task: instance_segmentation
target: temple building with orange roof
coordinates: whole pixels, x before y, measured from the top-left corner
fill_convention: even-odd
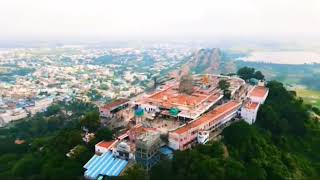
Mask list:
[[[190,148],[192,144],[194,144],[197,138],[198,131],[206,130],[210,132],[215,130],[222,125],[226,123],[235,117],[242,104],[239,102],[234,101],[230,101],[217,107],[213,110],[207,113],[201,117],[184,125],[169,133],[169,147],[175,150],[184,150]]]
[[[192,93],[189,94],[180,92],[179,89],[179,82],[171,82],[159,87],[155,92],[139,100],[135,103],[148,112],[159,112],[161,111],[163,115],[170,115],[169,111],[173,109],[178,110],[177,114],[170,114],[178,119],[187,121],[194,120],[198,118],[209,110],[223,98],[223,93],[218,87],[218,82],[222,79],[227,79],[230,83],[230,88],[232,95],[242,86],[246,83],[242,79],[233,77],[222,76],[218,75],[198,75],[194,76],[194,80],[192,89]]]

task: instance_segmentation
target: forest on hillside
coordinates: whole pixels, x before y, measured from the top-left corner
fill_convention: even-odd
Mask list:
[[[0,179],[7,180],[40,180],[47,179],[51,180],[60,179],[82,179],[84,170],[83,166],[91,157],[94,153],[94,145],[102,140],[109,140],[113,138],[112,132],[104,128],[99,128],[100,124],[99,119],[99,111],[94,105],[78,101],[74,101],[69,103],[61,103],[50,106],[47,111],[25,119],[13,125],[13,127],[0,129]],[[85,143],[82,139],[84,132],[81,128],[86,125],[92,132],[96,132],[96,138],[89,143]],[[75,150],[71,157],[67,157],[66,154],[75,147]],[[25,141],[21,144],[14,144],[16,139]]]

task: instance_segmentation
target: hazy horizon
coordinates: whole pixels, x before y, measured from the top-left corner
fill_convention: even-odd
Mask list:
[[[209,40],[238,39],[283,41],[311,41],[315,39],[320,39],[320,2],[316,0],[303,1],[297,0],[239,0],[235,1],[197,0],[184,1],[178,0],[174,1],[170,0],[154,1],[146,0],[124,1],[115,0],[105,1],[94,0],[88,1],[70,0],[66,1],[34,0],[25,1],[13,0],[3,0],[0,7],[0,41],[29,41],[33,40],[42,41],[90,41],[141,40]]]

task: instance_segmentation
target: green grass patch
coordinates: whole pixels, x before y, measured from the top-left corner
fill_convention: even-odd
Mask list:
[[[320,91],[313,90],[301,88],[298,88],[294,90],[296,91],[298,96],[302,97],[306,103],[310,104],[319,108],[320,108]]]

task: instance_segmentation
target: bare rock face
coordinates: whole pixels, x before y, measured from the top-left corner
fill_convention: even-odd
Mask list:
[[[201,49],[197,51],[191,56],[189,61],[184,64],[181,69],[178,73],[179,77],[181,77],[188,74],[192,72],[197,73],[220,73],[221,53],[220,49],[216,48],[212,48],[214,49]]]
[[[200,49],[200,50],[196,52],[191,61],[191,67],[197,74],[197,71],[200,71],[204,73],[211,73],[219,70],[219,66],[221,61],[221,53],[219,49],[215,48],[213,49]]]

